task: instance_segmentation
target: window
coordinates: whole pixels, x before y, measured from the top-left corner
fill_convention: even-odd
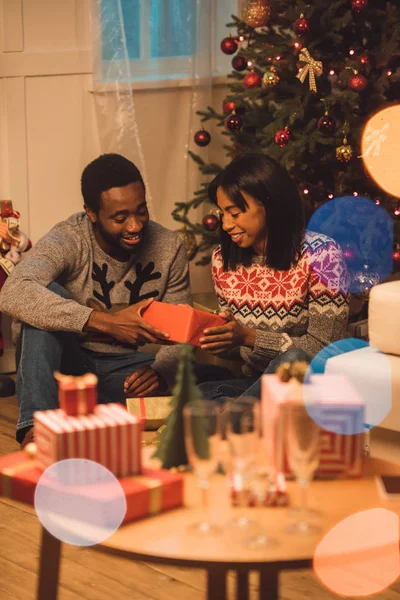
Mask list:
[[[196,36],[199,17],[197,13],[201,4],[196,0],[101,0],[101,22],[103,81],[112,80],[127,80],[129,70],[133,81],[159,80],[191,77],[192,73],[192,57],[196,52]],[[211,35],[214,41],[212,50],[213,68],[213,75],[226,75],[231,69],[231,57],[221,53],[220,42],[229,33],[225,24],[231,20],[231,14],[237,14],[239,0],[217,0],[215,3],[214,30]],[[130,60],[130,69],[126,69],[126,59]]]

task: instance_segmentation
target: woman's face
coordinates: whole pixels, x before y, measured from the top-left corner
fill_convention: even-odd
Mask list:
[[[245,192],[241,192],[248,206],[244,212],[232,202],[220,186],[217,190],[217,203],[222,215],[222,227],[231,237],[232,241],[242,248],[252,247],[255,253],[259,255],[265,255],[265,250],[267,233],[265,208],[261,203]]]

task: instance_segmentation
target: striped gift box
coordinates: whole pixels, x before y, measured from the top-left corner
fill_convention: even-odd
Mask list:
[[[62,409],[35,412],[34,416],[35,426],[35,440],[37,447],[37,460],[45,468],[58,461],[73,458],[84,458],[97,462],[111,471],[115,476],[122,477],[141,473],[141,433],[139,420],[128,412],[124,407],[118,404],[96,405],[92,414],[77,416],[66,415]]]

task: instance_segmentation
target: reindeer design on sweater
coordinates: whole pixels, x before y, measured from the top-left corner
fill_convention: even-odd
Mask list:
[[[158,271],[154,271],[155,263],[151,260],[144,268],[140,262],[135,264],[136,278],[132,281],[125,281],[125,287],[130,291],[129,305],[135,304],[145,299],[159,296],[159,290],[153,290],[145,294],[141,294],[141,290],[144,284],[150,281],[156,280],[161,278],[161,273]],[[115,285],[115,281],[107,281],[108,265],[104,262],[101,267],[94,261],[92,276],[93,281],[100,284],[101,294],[97,290],[93,290],[93,294],[99,303],[104,306],[106,310],[112,310],[113,306],[111,301],[110,294]],[[94,300],[91,305],[98,304]]]

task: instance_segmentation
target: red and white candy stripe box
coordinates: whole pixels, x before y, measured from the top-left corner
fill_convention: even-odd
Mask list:
[[[84,458],[95,461],[111,471],[116,476],[123,477],[137,474],[141,472],[141,438],[140,421],[119,404],[102,404],[94,407],[93,413],[79,416],[68,416],[62,409],[43,411],[39,411],[34,414],[35,428],[35,440],[37,447],[37,459],[45,469],[57,461],[74,458]]]

